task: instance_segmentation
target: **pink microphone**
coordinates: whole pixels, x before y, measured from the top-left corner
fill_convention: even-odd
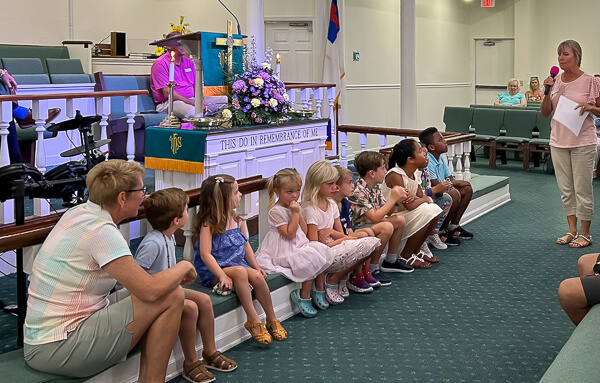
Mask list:
[[[550,71],[550,76],[554,79],[557,74],[559,73],[559,69],[557,66],[553,66]],[[551,85],[546,85],[545,88],[544,95],[548,95],[549,92],[551,88]]]

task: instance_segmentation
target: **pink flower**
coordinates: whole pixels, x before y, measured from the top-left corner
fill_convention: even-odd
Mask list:
[[[257,123],[262,123],[262,119],[260,118],[256,118],[255,121]]]
[[[249,84],[252,85],[254,85],[254,79],[250,79],[252,80],[249,80]]]
[[[256,116],[256,113],[252,112],[251,115],[252,118],[256,118],[257,114]]]

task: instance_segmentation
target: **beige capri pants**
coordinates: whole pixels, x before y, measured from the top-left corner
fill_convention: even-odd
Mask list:
[[[551,154],[557,182],[561,195],[564,211],[567,216],[575,216],[578,220],[591,221],[593,217],[593,211],[594,205],[592,184],[594,164],[596,153],[596,145],[589,145],[587,146],[572,148],[563,148],[551,147]]]

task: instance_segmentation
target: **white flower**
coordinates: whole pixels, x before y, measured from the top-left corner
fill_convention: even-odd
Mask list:
[[[283,95],[283,97],[285,101],[289,101],[289,96],[287,93]]]
[[[221,113],[223,118],[228,119],[230,119],[232,116],[232,112],[228,109],[223,109]]]
[[[276,99],[272,98],[269,101],[269,105],[274,108],[275,107],[278,105],[278,101]]]
[[[254,79],[254,85],[260,88],[261,87],[263,86],[264,82],[264,80],[262,78],[258,77]]]
[[[260,102],[259,99],[255,98],[252,98],[250,102],[252,106],[256,108],[256,107],[260,106]]]
[[[271,68],[271,67],[270,63],[265,62],[264,61],[261,65],[263,69]]]

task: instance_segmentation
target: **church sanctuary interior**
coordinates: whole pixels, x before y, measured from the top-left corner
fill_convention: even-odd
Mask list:
[[[596,28],[600,14],[598,0],[52,0],[2,1],[3,21],[0,26],[0,306],[0,373],[3,382],[134,382],[138,381],[297,382],[598,382],[594,367],[600,359],[600,311],[582,277],[598,271],[584,268],[581,256],[597,252],[600,224],[598,217],[570,212],[566,194],[593,209],[593,193],[600,194],[596,171],[600,134],[600,108],[600,45]],[[340,271],[322,268],[308,299],[300,298],[306,284],[268,270],[265,276],[275,314],[287,332],[287,340],[278,342],[257,287],[225,291],[227,273],[214,288],[199,277],[184,288],[208,294],[213,305],[215,348],[237,363],[235,371],[220,371],[205,357],[200,335],[194,345],[202,364],[184,371],[184,348],[178,339],[166,364],[165,376],[141,377],[152,351],[141,342],[105,369],[63,377],[55,358],[47,371],[30,367],[32,311],[46,312],[33,304],[31,291],[52,291],[35,273],[50,274],[57,263],[39,261],[64,213],[87,201],[86,179],[91,169],[114,159],[138,163],[145,171],[142,185],[117,191],[130,204],[133,192],[150,192],[175,187],[187,192],[189,218],[173,235],[177,262],[205,262],[195,225],[202,199],[200,189],[205,180],[215,179],[217,189],[225,174],[235,178],[241,195],[236,214],[243,219],[242,230],[255,253],[274,225],[270,210],[269,181],[281,168],[296,168],[308,194],[309,170],[317,161],[351,170],[354,189],[351,204],[354,223],[370,210],[352,202],[360,185],[379,196],[378,166],[362,175],[359,154],[373,151],[386,167],[397,159],[402,140],[415,139],[428,127],[436,127],[447,151],[438,153],[439,144],[425,142],[432,185],[418,168],[411,179],[406,167],[418,161],[415,153],[387,173],[402,180],[406,193],[435,206],[435,196],[454,200],[435,228],[424,222],[400,242],[397,253],[391,251],[393,234],[387,234],[379,263],[366,260],[364,273],[351,268],[331,294],[330,277]],[[141,205],[135,205],[131,215],[109,224],[120,232],[133,256],[145,235],[153,230]],[[571,67],[590,83],[580,120],[566,109],[580,102],[568,99]],[[251,298],[272,344],[259,344],[240,297],[252,288]],[[324,233],[306,215],[307,200],[295,228],[308,244]],[[577,163],[563,153],[592,147],[588,144],[560,146],[566,134],[579,143],[588,132],[593,136],[593,153]],[[381,189],[398,202],[389,209],[409,220],[413,205],[394,195],[401,190],[388,183]],[[562,47],[576,57],[563,59],[556,48],[567,39],[577,41],[582,51]],[[122,287],[104,265],[89,257],[89,265]],[[578,299],[585,308],[577,321],[565,307]],[[552,67],[559,67],[551,81],[564,87],[542,94]],[[425,233],[408,261],[400,256],[421,232]],[[565,279],[582,286],[559,297]],[[299,303],[312,304],[319,310],[309,319]],[[329,255],[338,223],[335,219],[329,246],[317,247]],[[385,264],[401,264],[415,272],[396,272]],[[522,106],[510,106],[499,100],[522,97]],[[449,171],[439,178],[431,171],[432,163]],[[164,63],[164,81],[159,87],[158,62]],[[89,304],[78,295],[68,307]],[[448,189],[435,189],[438,180],[449,184]],[[373,226],[362,233],[380,237]],[[373,278],[383,271],[389,283]],[[583,220],[576,233],[569,224]],[[469,206],[453,208],[466,198]],[[535,78],[540,92],[530,87]]]

